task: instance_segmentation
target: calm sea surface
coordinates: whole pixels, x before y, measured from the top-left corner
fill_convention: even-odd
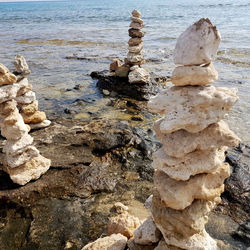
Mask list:
[[[84,0],[80,1],[0,3],[0,62],[13,69],[12,62],[16,54],[23,54],[29,63],[32,73],[29,77],[39,98],[40,108],[46,111],[49,116],[63,115],[66,108],[75,111],[67,116],[76,118],[91,119],[95,116],[122,119],[128,117],[121,110],[107,105],[108,101],[95,87],[95,82],[89,77],[90,71],[107,69],[112,58],[123,58],[127,55],[128,28],[130,21],[130,12],[135,8],[139,9],[146,25],[145,29],[147,33],[144,39],[145,55],[148,61],[144,67],[160,76],[170,76],[173,69],[172,54],[177,38],[187,27],[202,17],[208,17],[218,28],[222,36],[222,40],[215,65],[219,73],[219,79],[215,85],[220,86],[235,87],[239,89],[240,100],[230,113],[229,122],[234,131],[245,141],[250,141],[250,4],[249,0],[204,1],[200,0],[171,1],[163,0],[125,0]],[[86,60],[66,59],[78,55]],[[136,122],[137,126],[140,126],[140,122]]]

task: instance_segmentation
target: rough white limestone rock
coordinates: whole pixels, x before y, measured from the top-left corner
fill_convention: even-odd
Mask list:
[[[26,134],[18,140],[6,140],[4,143],[3,151],[4,153],[8,153],[10,155],[15,154],[19,154],[25,151],[28,146],[32,145],[33,141],[33,138],[28,134]]]
[[[179,181],[172,179],[164,172],[159,170],[155,171],[154,179],[154,183],[159,193],[161,198],[165,203],[169,207],[177,210],[181,210],[185,208],[191,204],[194,199],[212,200],[219,196],[224,190],[224,181],[230,174],[230,167],[226,162],[214,172],[209,174],[200,174],[192,177],[187,181]]]
[[[19,89],[20,88],[18,84],[11,84],[13,85],[9,85],[1,86],[0,97],[0,103],[1,103],[11,100],[15,98]]]
[[[162,133],[170,133],[178,130],[183,129],[191,133],[197,133],[210,125],[210,124],[215,123],[223,119],[232,106],[235,104],[238,99],[237,94],[237,89],[233,88],[228,88],[209,86],[188,86],[184,88],[182,87],[172,87],[163,91],[149,100],[148,106],[151,111],[165,114],[165,118],[160,125],[160,129]]]
[[[107,234],[110,235],[116,233],[120,233],[128,238],[128,239],[132,237],[134,232],[136,228],[140,226],[141,223],[140,222],[139,218],[136,217],[131,215],[127,212],[123,212],[123,213],[118,215],[114,217],[111,217],[107,226]]]
[[[157,227],[161,230],[162,234],[168,237],[174,236],[181,239],[192,236],[194,234],[200,233],[204,228],[208,220],[208,215],[221,200],[219,197],[212,201],[199,200],[195,200],[191,205],[182,210],[177,210],[169,208],[165,204],[161,199],[158,192],[155,190],[153,191],[152,208],[152,215],[155,223]]]
[[[136,244],[146,245],[150,245],[159,241],[161,237],[161,234],[159,230],[157,229],[155,224],[151,216],[150,215],[134,232],[134,240]]]
[[[128,49],[131,53],[140,53],[140,52],[143,48],[143,44],[142,43],[136,46],[129,46]]]
[[[145,70],[146,69],[140,68],[139,67],[131,71],[130,72],[128,76],[130,84],[131,83],[148,83],[150,80],[150,74]]]
[[[1,128],[1,132],[2,136],[8,139],[9,140],[17,140],[24,136],[27,132],[28,134],[28,129],[23,120],[24,119],[21,119],[13,125],[11,126],[4,126],[4,124],[2,124]]]
[[[24,151],[21,153],[13,155],[14,154],[6,154],[6,162],[8,167],[10,168],[14,168],[19,167],[19,166],[24,164],[34,158],[38,156],[39,156],[39,151],[33,146],[28,146],[25,151]]]
[[[31,91],[32,87],[31,83],[30,85],[27,78],[24,78],[18,82],[19,86],[19,89],[17,93],[17,96],[19,96],[23,95],[28,92]]]
[[[12,181],[20,185],[24,185],[29,182],[29,181],[38,179],[38,178],[48,170],[51,164],[51,160],[48,159],[40,155],[38,157],[34,158],[30,161],[16,168],[12,168],[12,169],[5,166],[5,171],[9,174]]]
[[[225,146],[234,147],[239,145],[240,139],[235,135],[233,131],[230,130],[227,124],[222,120],[216,123],[213,123],[203,130],[197,133],[190,133],[184,130],[179,130],[175,132],[167,134],[163,134],[160,130],[160,123],[164,120],[162,119],[159,120],[154,123],[154,129],[156,133],[157,137],[163,145],[163,149],[167,155],[180,158],[193,151],[198,150],[210,150],[218,148]]]
[[[183,157],[179,158],[168,156],[162,148],[157,151],[153,154],[153,167],[166,173],[171,178],[176,180],[180,180],[184,181],[189,179],[191,175],[192,176],[203,173],[211,173],[217,170],[223,163],[225,159],[225,152],[228,147],[222,147],[222,148],[206,151],[197,150],[192,152],[188,154]]]
[[[25,104],[29,104],[35,101],[36,101],[36,96],[34,92],[32,91],[28,91],[28,92],[21,96],[16,97],[15,100],[18,102],[16,103]]]
[[[197,22],[192,25],[185,31],[181,34],[177,41],[176,46],[174,52],[174,63],[182,65],[196,65],[207,64],[214,60],[220,43],[221,38],[219,33],[215,25],[214,27],[211,22],[208,18],[202,18]]]
[[[128,61],[132,63],[136,63],[144,60],[144,56],[142,52],[138,53],[134,53],[128,52],[127,57]]]
[[[29,66],[28,65],[25,59],[22,55],[17,55],[15,58],[14,62],[15,70],[17,73],[22,74],[26,74],[24,75],[30,74]]]
[[[120,234],[112,234],[112,235],[97,239],[96,241],[88,244],[81,249],[83,250],[124,250],[126,246],[127,242],[127,238],[124,236]]]
[[[192,235],[192,236],[188,238],[178,239],[180,238],[170,237],[168,238],[163,235],[165,240],[167,244],[176,246],[182,248],[180,249],[195,250],[217,250],[217,244],[215,240],[211,238],[209,234],[204,229],[201,233]]]
[[[214,67],[212,63],[208,64],[210,65],[200,66],[180,66],[175,68],[172,74],[171,80],[173,84],[177,86],[198,85],[203,85],[210,84],[214,82],[218,79],[218,73]]]
[[[33,130],[43,128],[45,128],[49,126],[50,126],[51,122],[50,120],[44,120],[43,122],[34,124],[30,123],[29,125],[32,131]]]

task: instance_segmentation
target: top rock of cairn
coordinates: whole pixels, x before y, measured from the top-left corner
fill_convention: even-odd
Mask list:
[[[208,64],[215,58],[217,50],[219,46],[221,38],[216,26],[213,26],[211,22],[208,18],[202,18],[192,25],[185,31],[181,34],[177,41],[174,53],[174,63],[182,65],[197,65]]]
[[[135,17],[140,18],[141,17],[141,13],[137,10],[135,8],[132,12],[132,16]]]

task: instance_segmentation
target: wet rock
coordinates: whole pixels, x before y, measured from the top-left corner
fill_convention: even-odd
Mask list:
[[[130,72],[128,76],[129,80],[129,81],[131,84],[136,83],[146,83],[150,82],[150,75],[145,69],[141,68],[137,67],[139,66],[135,66],[133,67],[132,67]]]
[[[115,70],[115,74],[117,77],[126,78],[127,78],[129,73],[130,68],[128,66],[124,65],[123,65],[119,67]]]
[[[91,73],[91,77],[95,79],[98,79],[97,83],[97,87],[101,89],[105,89],[111,92],[113,91],[120,95],[133,98],[137,100],[149,100],[150,96],[154,95],[160,91],[163,87],[160,83],[158,83],[153,79],[149,82],[142,84],[143,83],[134,84],[136,83],[130,84],[127,78],[120,78],[115,76],[111,76],[108,71],[103,71],[101,72],[93,72]]]
[[[248,213],[250,212],[250,206],[249,208],[250,200],[249,190],[250,182],[250,143],[242,143],[238,147],[228,150],[226,160],[232,167],[232,173],[230,177],[226,180],[225,185],[225,192],[222,196],[231,202],[241,204],[242,209]]]
[[[111,64],[110,65],[110,71],[115,71],[120,67],[122,66],[122,61],[118,59],[113,59]]]
[[[250,245],[250,220],[248,221],[247,221],[241,224],[240,225],[237,230],[232,236],[236,239],[240,239],[242,241],[247,245]]]
[[[112,177],[109,173],[109,169],[110,167],[108,162],[104,162],[99,160],[94,160],[90,165],[87,171],[82,173],[81,182],[84,183],[85,189],[86,189],[92,193],[94,193],[100,191],[114,191],[114,189],[118,181],[115,177]]]

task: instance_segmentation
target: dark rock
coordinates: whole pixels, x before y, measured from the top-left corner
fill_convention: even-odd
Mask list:
[[[82,85],[78,84],[76,85],[75,85],[73,89],[78,90],[80,90],[81,86]]]
[[[105,89],[111,92],[111,91],[115,91],[116,92],[120,95],[133,98],[137,100],[149,100],[149,99],[151,95],[155,95],[157,93],[162,89],[162,84],[158,83],[153,79],[148,83],[137,83],[139,84],[133,83],[134,84],[129,83],[128,78],[121,78],[110,74],[109,71],[105,71],[97,72],[96,71],[91,73],[91,77],[95,79],[98,79],[97,83],[97,87],[101,89]]]
[[[232,202],[238,203],[242,205],[242,209],[249,213],[250,213],[250,144],[244,143],[239,145],[239,147],[231,149],[227,153],[226,161],[231,165],[232,169],[232,173],[225,183],[225,192],[223,195],[223,197]]]
[[[239,225],[238,229],[234,232],[232,236],[236,239],[242,241],[247,245],[250,246],[250,220],[248,221],[247,221]]]
[[[139,117],[132,117],[131,120],[136,121],[143,121],[143,118]]]
[[[123,167],[122,158],[130,164],[130,168],[135,171],[140,168],[140,176],[151,167],[151,159],[147,156],[144,160],[144,152],[140,151],[142,140],[128,125],[121,122],[113,121],[96,120],[91,123],[75,120],[53,120],[51,126],[42,130],[32,132],[36,146],[44,156],[52,160],[52,166],[41,178],[22,187],[12,183],[8,175],[0,170],[0,249],[40,249],[62,250],[69,246],[73,249],[80,249],[90,241],[94,240],[104,233],[110,214],[110,210],[115,202],[121,201],[127,204],[135,199],[143,202],[151,191],[152,184],[142,177],[139,183],[125,178],[127,169]],[[102,152],[103,157],[98,157],[92,153],[104,148],[106,153]],[[3,156],[1,149],[3,145],[3,138],[0,138],[0,160]],[[139,161],[135,156],[128,155],[133,149],[139,157]],[[91,125],[93,128],[91,133]]]

